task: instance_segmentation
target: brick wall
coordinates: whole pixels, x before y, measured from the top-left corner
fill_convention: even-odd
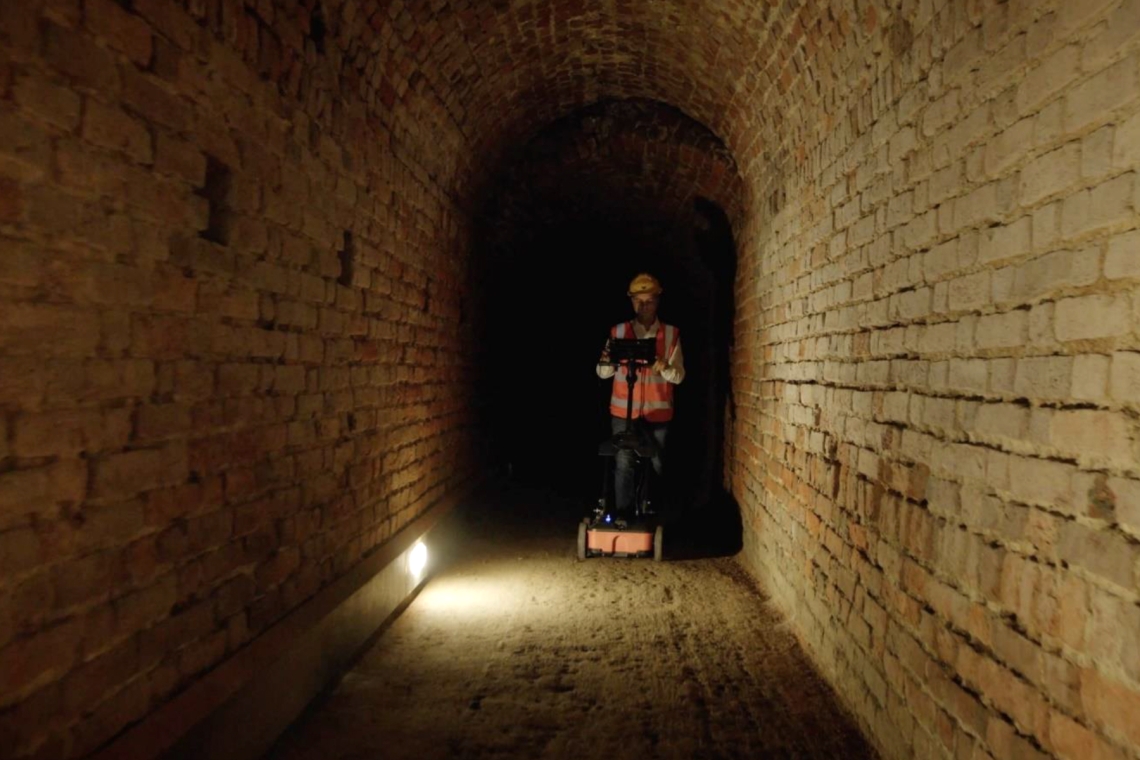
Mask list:
[[[1140,754],[1140,585],[1140,427],[1140,322],[1137,158],[1140,150],[1140,5],[1133,2],[1011,2],[899,2],[901,14],[871,3],[817,19],[806,6],[793,22],[811,40],[845,41],[819,50],[804,69],[774,68],[768,109],[782,115],[764,149],[743,160],[756,200],[741,247],[731,474],[746,524],[746,557],[865,727],[890,757],[1113,758]]]
[[[471,474],[465,326],[458,326],[464,272],[465,221],[437,176],[439,157],[426,147],[432,134],[405,140],[391,111],[381,116],[341,73],[346,66],[333,21],[322,38],[305,4],[50,0],[0,3],[0,651],[0,755],[60,758],[84,754],[151,710],[336,578],[443,495],[462,487]],[[403,100],[406,110],[418,107],[414,92]]]
[[[375,0],[30,0],[0,3],[0,742],[18,756],[76,757],[136,720],[346,569],[438,495],[459,486],[472,467],[467,345],[481,327],[467,259],[478,192],[505,152],[553,121],[599,100],[638,98],[670,104],[720,137],[745,180],[735,227],[738,246],[737,317],[727,475],[746,522],[746,558],[878,744],[892,757],[1138,757],[1140,689],[1136,416],[1140,399],[1137,200],[1139,15],[1133,0],[907,0],[623,3],[525,2],[380,3]]]

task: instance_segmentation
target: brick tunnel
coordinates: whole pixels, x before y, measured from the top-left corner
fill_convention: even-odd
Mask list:
[[[1140,759],[1140,4],[1134,0],[595,0],[9,0],[0,9],[0,758],[564,757],[568,756]],[[687,362],[669,442],[670,541],[664,562],[574,558],[573,529],[598,487],[597,443],[607,434],[609,388],[593,371],[609,326],[632,315],[625,287],[642,270],[663,281],[662,319],[681,328]],[[418,540],[433,552],[426,577],[407,568]]]

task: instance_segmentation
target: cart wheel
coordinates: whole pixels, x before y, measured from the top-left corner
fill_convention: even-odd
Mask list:
[[[654,540],[654,561],[661,562],[663,557],[663,525],[658,525],[655,531]]]
[[[577,552],[577,556],[579,560],[585,560],[586,554],[587,522],[584,520],[578,525]]]

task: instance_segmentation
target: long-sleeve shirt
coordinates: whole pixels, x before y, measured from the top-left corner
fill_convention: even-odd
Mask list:
[[[667,366],[663,368],[660,374],[668,382],[674,384],[680,384],[685,376],[685,372],[681,342],[678,337],[676,347],[666,361]],[[653,324],[645,328],[639,321],[633,320],[634,333],[637,339],[655,338],[661,324],[659,320],[655,320]],[[617,368],[611,365],[599,363],[596,367],[596,372],[599,378],[608,379],[614,376]]]

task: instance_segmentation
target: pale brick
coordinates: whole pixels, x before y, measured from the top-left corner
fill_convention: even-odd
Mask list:
[[[1135,536],[1140,537],[1140,480],[1120,478],[1109,478],[1107,485],[1114,496],[1117,516],[1122,525]]]
[[[1129,467],[1137,461],[1134,439],[1135,431],[1127,418],[1118,413],[1092,410],[1057,411],[1050,420],[1050,438],[1054,447],[1078,458],[1083,462],[1104,463],[1119,467]]]
[[[1055,313],[1055,305],[1052,301],[1033,305],[1029,312],[1028,329],[1028,338],[1029,344],[1040,350],[1056,351],[1059,347],[1054,331]]]
[[[1115,130],[1112,153],[1112,167],[1116,169],[1133,169],[1140,165],[1140,113],[1128,118]]]
[[[978,347],[983,349],[1008,348],[1024,345],[1028,332],[1028,313],[1020,310],[1002,314],[992,315],[981,317],[978,321],[975,338]]]
[[[1071,389],[1072,397],[1076,400],[1102,402],[1108,397],[1108,384],[1112,360],[1110,356],[1092,355],[1081,355],[1074,358]]]
[[[1067,397],[1070,391],[1073,362],[1072,357],[1034,357],[1018,359],[1015,383],[1015,390],[1019,395],[1034,399],[1054,399]]]
[[[1132,588],[1134,566],[1140,554],[1140,550],[1129,543],[1124,537],[1105,530],[1097,530],[1075,522],[1069,522],[1062,529],[1058,550],[1059,557],[1070,564],[1084,569],[1124,588]]]
[[[1016,165],[1027,155],[1033,144],[1034,119],[1025,117],[985,143],[985,168],[988,178],[993,179],[1001,175],[1012,166]],[[960,179],[955,186],[960,185]],[[949,191],[943,197],[949,196]]]
[[[1114,136],[1114,127],[1108,126],[1100,129],[1085,138],[1081,143],[1081,179],[1086,182],[1103,180],[1112,172],[1112,155]]]
[[[1035,118],[1034,131],[1034,147],[1040,150],[1050,150],[1068,134],[1064,128],[1064,106],[1063,101],[1055,101],[1042,108]]]
[[[975,431],[983,436],[1012,439],[1016,440],[1023,437],[1028,423],[1029,411],[1026,407],[1008,404],[982,404],[978,412],[975,422]]]
[[[1081,176],[1081,147],[1079,143],[1072,142],[1029,163],[1021,173],[1020,186],[1021,203],[1025,206],[1032,206],[1042,199],[1067,191],[1077,183]]]
[[[1073,514],[1082,504],[1073,490],[1073,478],[1076,468],[1070,465],[1045,460],[1016,456],[1010,460],[1010,491],[1014,499],[1025,503],[1039,505]]]
[[[957,326],[954,322],[947,322],[925,327],[919,342],[919,346],[922,353],[929,354],[947,353],[953,350],[956,344]]]
[[[1111,398],[1116,402],[1130,404],[1140,404],[1140,353],[1128,352],[1118,352],[1113,354],[1108,386]]]
[[[979,72],[979,89],[990,92],[1008,85],[1011,81],[1016,82],[1021,80],[1019,69],[1023,66],[1026,60],[1026,48],[1027,34],[1016,34],[1001,48],[987,57],[983,63]]]
[[[1056,303],[1055,330],[1056,338],[1063,342],[1088,339],[1108,338],[1125,335],[1131,332],[1131,319],[1129,300],[1121,296],[1092,295],[1082,297],[1062,299]]]
[[[1132,2],[1122,2],[1110,16],[1106,19],[1106,23],[1097,27],[1097,32],[1085,45],[1082,51],[1082,65],[1088,70],[1098,70],[1120,54],[1124,50],[1133,49],[1140,32],[1140,6]]]
[[[1012,359],[999,359],[987,360],[990,375],[989,382],[989,387],[992,392],[1002,394],[1012,394],[1014,389],[1016,370],[1016,361]]]
[[[1140,278],[1140,230],[1115,236],[1110,240],[1104,268],[1107,279]]]
[[[1014,292],[1018,268],[1010,266],[997,270],[991,274],[991,287],[992,301],[999,305],[1012,303],[1014,296]]]
[[[989,304],[990,300],[990,273],[984,271],[978,273],[957,278],[949,283],[949,305],[952,310],[965,311],[972,311],[977,310]]]
[[[1008,224],[985,230],[981,238],[979,249],[979,259],[983,262],[990,264],[1015,258],[1028,253],[1031,249],[1031,237],[1036,216],[1032,217],[1024,216]]]
[[[1078,252],[1060,251],[1036,258],[1017,268],[1013,290],[1011,295],[1020,299],[1033,299],[1068,289],[1091,285],[1099,279],[1100,269],[1100,250],[1090,248]]]
[[[950,359],[948,382],[951,387],[957,390],[984,392],[988,386],[989,367],[985,360],[975,359]]]
[[[1082,191],[1068,197],[1064,202],[1062,214],[1062,233],[1069,238],[1098,231],[1125,222],[1132,222],[1132,202],[1134,173],[1129,173],[1103,183],[1090,191]]]
[[[1018,88],[1017,103],[1019,113],[1026,115],[1036,112],[1042,103],[1063,89],[1079,76],[1079,46],[1069,45],[1059,49],[1027,73]]]
[[[1137,84],[1137,60],[1132,57],[1127,57],[1072,88],[1065,97],[1065,129],[1070,132],[1079,130],[1095,122],[1107,120],[1114,110],[1134,101],[1140,94]]]
[[[1034,210],[1032,217],[1032,249],[1039,252],[1052,250],[1059,237],[1062,205],[1059,201]]]

